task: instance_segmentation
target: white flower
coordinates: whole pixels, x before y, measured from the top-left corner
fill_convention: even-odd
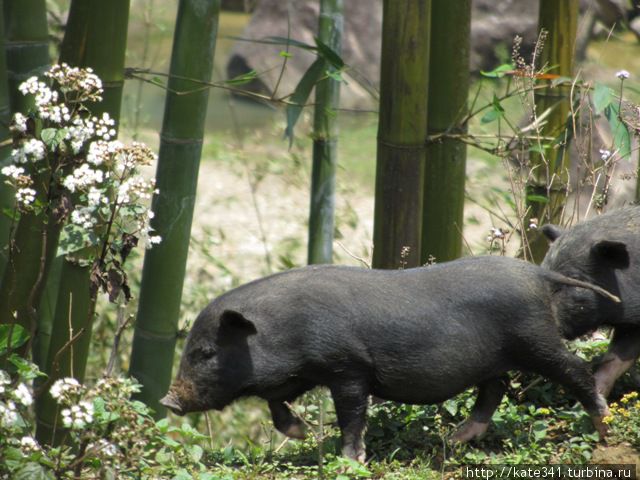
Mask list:
[[[42,141],[35,139],[31,139],[23,144],[22,149],[25,155],[31,157],[36,161],[41,160],[45,157],[46,153],[46,149],[44,144]]]
[[[87,401],[81,401],[79,404],[71,406],[71,408],[64,409],[61,411],[63,424],[66,428],[81,429],[92,422],[94,411],[93,404]]]
[[[15,399],[23,405],[26,406],[30,406],[33,402],[33,398],[29,390],[25,384],[20,383],[13,393]]]
[[[29,436],[25,436],[21,438],[20,443],[21,446],[23,451],[27,453],[35,452],[40,450],[40,447],[37,442],[33,437]]]
[[[103,190],[97,188],[92,186],[89,191],[87,195],[88,201],[88,205],[93,208],[97,207],[101,204],[108,204],[108,198],[103,194]]]
[[[623,80],[628,79],[630,75],[628,71],[624,70],[621,70],[616,73],[616,77],[621,80]]]
[[[1,173],[6,176],[15,179],[25,174],[25,169],[21,167],[17,167],[14,165],[4,166],[0,171]]]
[[[604,149],[600,149],[599,152],[601,155],[601,159],[604,161],[608,160],[611,156],[611,152],[608,150]]]
[[[104,171],[93,169],[87,164],[83,164],[74,170],[72,174],[67,176],[63,181],[63,185],[72,193],[76,191],[76,189],[83,189],[84,187],[91,186],[95,184],[102,183],[104,179]]]
[[[18,416],[15,405],[12,401],[9,401],[5,404],[0,403],[0,426],[9,427],[16,423],[18,419]]]
[[[23,114],[19,112],[14,115],[13,120],[12,128],[16,131],[21,133],[25,133],[27,130],[27,118]]]
[[[24,205],[24,206],[29,205],[35,201],[36,192],[34,189],[26,187],[27,188],[19,188],[16,192],[15,197],[18,203]]]
[[[75,209],[71,214],[71,222],[86,229],[90,229],[97,224],[97,220],[92,214],[95,208],[91,207],[86,207],[82,208]]]
[[[151,245],[160,243],[162,239],[161,236],[157,235],[153,235],[155,236],[149,236],[148,240]]]
[[[77,392],[80,388],[79,382],[75,378],[69,377],[67,378],[60,379],[54,382],[50,389],[50,393],[53,398],[57,400],[63,398],[68,394]]]
[[[0,369],[0,394],[4,394],[6,390],[6,386],[10,384],[11,382],[9,375],[4,371]]]

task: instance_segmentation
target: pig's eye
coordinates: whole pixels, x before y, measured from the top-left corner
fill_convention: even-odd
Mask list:
[[[193,350],[190,354],[192,361],[205,361],[210,359],[215,356],[216,352],[214,348],[208,347],[200,347]]]

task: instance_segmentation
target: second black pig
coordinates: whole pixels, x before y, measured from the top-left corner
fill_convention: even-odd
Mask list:
[[[369,395],[405,403],[424,404],[441,402],[477,384],[479,392],[471,417],[453,437],[462,442],[484,433],[505,391],[505,374],[513,369],[537,372],[561,384],[583,404],[601,435],[606,430],[601,418],[607,414],[606,401],[598,393],[588,364],[565,348],[560,333],[566,301],[589,286],[522,261],[498,257],[477,257],[415,269],[388,271],[336,266],[313,266],[284,272],[241,286],[217,298],[200,313],[189,335],[175,381],[161,403],[178,414],[211,409],[221,409],[240,397],[257,396],[268,401],[275,427],[287,435],[300,438],[304,433],[300,421],[293,416],[286,404],[317,385],[327,386],[332,394],[343,441],[343,455],[362,461],[366,458],[363,437]]]
[[[622,302],[616,305],[600,300],[594,310],[578,302],[573,304],[573,320],[567,323],[568,328],[564,335],[574,337],[604,325],[614,326],[614,333],[608,351],[594,374],[599,391],[607,396],[618,378],[635,363],[640,354],[640,207],[628,207],[610,212],[581,223],[566,231],[554,225],[543,225],[543,232],[553,242],[542,264],[545,267],[568,276],[599,285],[620,297]]]

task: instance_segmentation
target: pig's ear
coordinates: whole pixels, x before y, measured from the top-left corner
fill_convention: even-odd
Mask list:
[[[224,310],[220,317],[220,329],[226,332],[232,332],[236,334],[251,335],[257,333],[254,323],[247,319],[239,312],[232,310]]]
[[[542,233],[552,242],[554,241],[564,233],[563,229],[556,225],[550,224],[546,224],[541,227]]]
[[[592,256],[612,267],[618,269],[625,269],[629,267],[630,260],[626,244],[622,242],[605,240],[595,242],[591,249]]]

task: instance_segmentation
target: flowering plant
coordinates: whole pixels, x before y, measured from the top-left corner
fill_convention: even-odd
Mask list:
[[[92,266],[92,286],[108,291],[113,302],[120,292],[130,297],[122,265],[133,247],[141,240],[149,247],[160,241],[160,237],[151,233],[150,223],[153,213],[146,207],[155,189],[154,182],[143,177],[140,172],[141,167],[148,165],[155,159],[154,153],[142,143],[126,145],[115,139],[115,122],[106,112],[99,116],[92,115],[89,105],[102,101],[102,82],[91,70],[74,68],[62,64],[51,67],[45,74],[45,82],[33,76],[19,86],[20,92],[33,97],[34,105],[28,114],[16,113],[11,124],[14,142],[10,164],[0,170],[8,182],[15,187],[16,213],[44,214],[62,228],[58,252],[79,263]]]
[[[114,478],[196,478],[202,480],[213,478],[204,471],[204,466],[200,461],[204,450],[196,443],[206,438],[187,425],[180,428],[170,427],[165,419],[157,423],[151,418],[149,409],[142,403],[130,400],[131,393],[139,391],[140,386],[130,379],[111,377],[100,379],[91,388],[71,378],[58,379],[49,391],[61,409],[63,425],[53,427],[65,427],[68,442],[60,446],[41,445],[33,435],[32,419],[29,407],[34,401],[27,383],[39,374],[36,367],[14,355],[12,361],[17,370],[12,376],[0,369],[0,459],[0,478],[81,478],[85,479]],[[191,444],[185,446],[169,437],[175,433],[184,436]]]

